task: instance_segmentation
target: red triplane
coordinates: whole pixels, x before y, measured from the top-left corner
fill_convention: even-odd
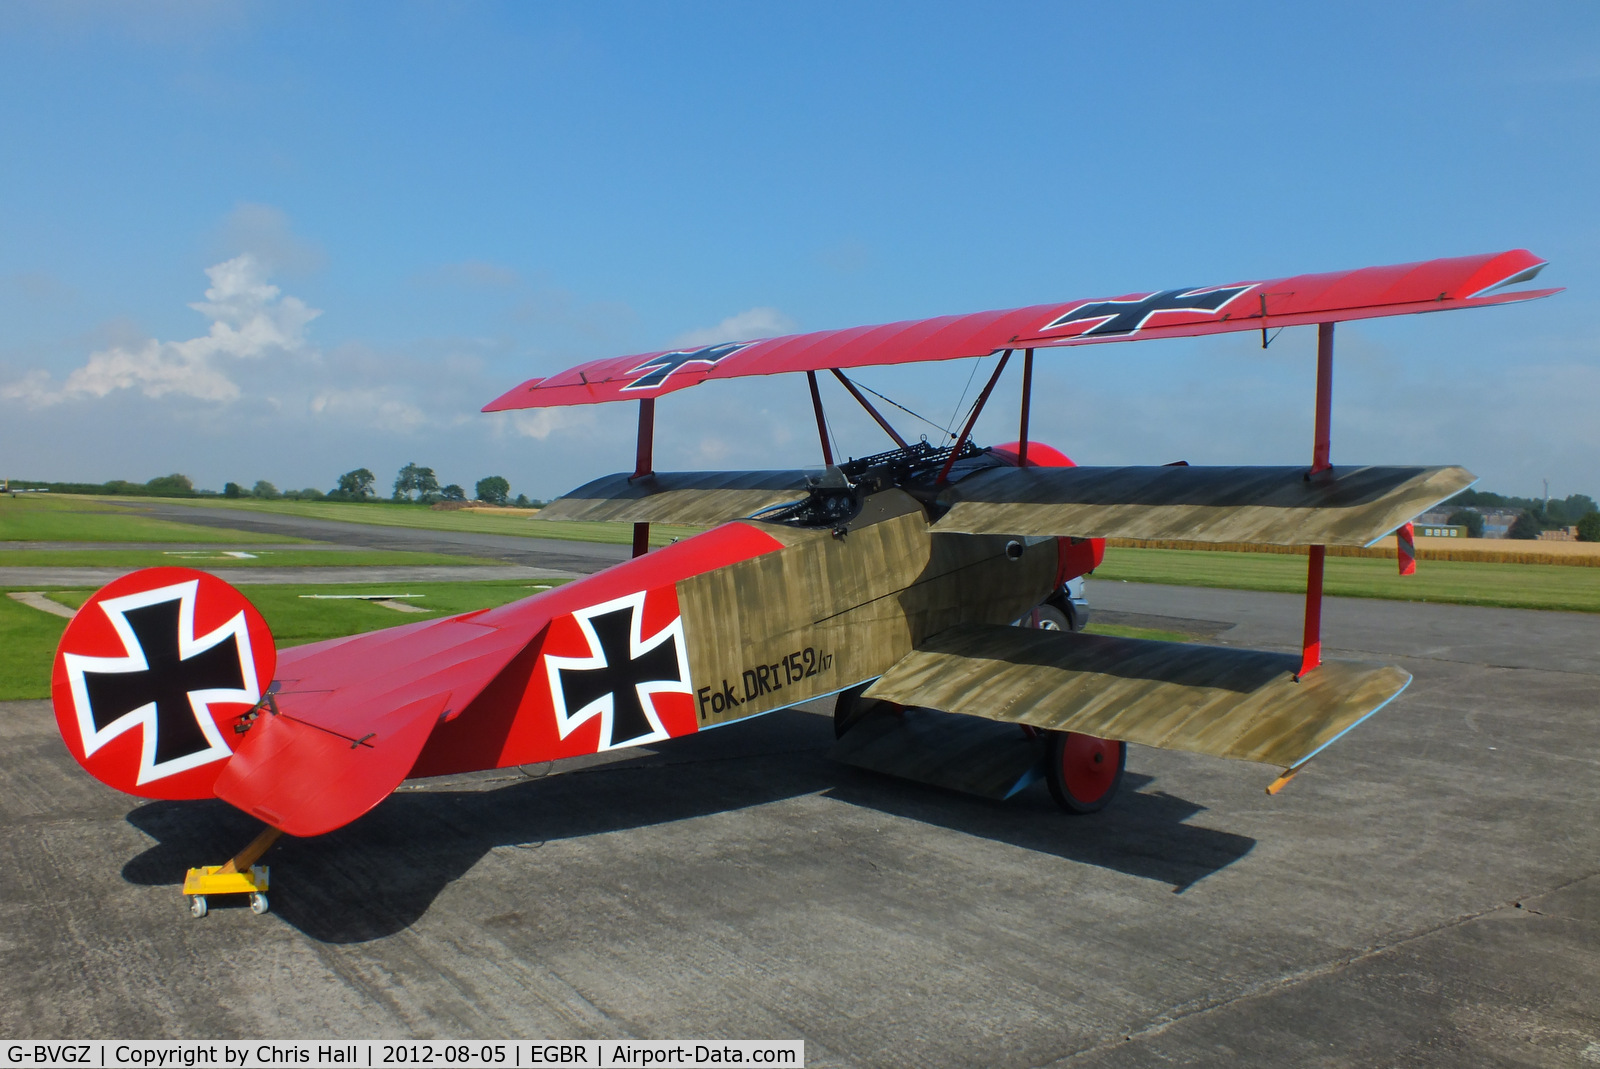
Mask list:
[[[485,411],[638,400],[636,470],[596,480],[549,505],[546,519],[634,521],[634,559],[510,605],[287,649],[279,655],[257,610],[214,576],[172,567],[135,572],[98,591],[67,628],[56,657],[52,689],[60,730],[75,759],[106,784],[146,798],[221,798],[269,826],[227,865],[191,870],[185,888],[200,916],[208,893],[244,892],[264,911],[267,871],[253,864],[278,833],[311,837],[344,826],[378,804],[404,780],[532,763],[652,743],[837,694],[838,756],[862,766],[1004,798],[1043,775],[1061,806],[1078,813],[1101,809],[1118,789],[1128,741],[1278,765],[1273,792],[1325,747],[1396,696],[1411,678],[1400,668],[1320,658],[1319,619],[1324,546],[1372,544],[1474,481],[1459,467],[1331,466],[1328,424],[1336,321],[1510,303],[1558,292],[1509,288],[1534,278],[1544,261],[1522,250],[1354,271],[1138,294],[599,360],[517,386]],[[1318,325],[1316,425],[1309,467],[1085,467],[1028,438],[1031,379],[1037,351],[1080,345],[1306,325]],[[1101,562],[1106,537],[1309,546],[1305,630],[1301,655],[1079,634],[1071,584]],[[814,405],[823,463],[821,470],[656,473],[651,458],[656,399],[709,379],[804,372]],[[907,443],[843,371],[853,367],[998,355],[999,360],[953,444]],[[893,439],[892,451],[839,464],[832,455],[816,373],[832,373]],[[1018,442],[984,450],[971,441],[972,426],[1011,362],[1023,371]],[[706,532],[646,554],[652,521],[711,526]],[[969,730],[999,721],[1021,730]]]

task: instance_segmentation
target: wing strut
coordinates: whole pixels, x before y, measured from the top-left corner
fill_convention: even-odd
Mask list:
[[[829,468],[834,464],[826,419],[820,396],[815,370],[807,370],[806,374],[813,404],[824,462]]]
[[[1028,466],[1029,423],[1031,403],[1031,393],[1034,353],[1034,348],[1024,349],[1023,379],[1022,383],[1018,456],[1018,468],[1024,468]]]
[[[1313,459],[1308,478],[1313,478],[1320,472],[1330,468],[1331,429],[1331,400],[1334,330],[1334,322],[1325,322],[1318,325],[1317,369]],[[1326,549],[1325,545],[1308,546],[1308,565],[1302,658],[1297,680],[1321,664],[1320,622]]]
[[[862,394],[856,386],[837,368],[830,368],[831,372],[851,394],[855,399],[876,421],[903,450],[910,447],[905,440]]]
[[[981,412],[1008,362],[1013,350],[1008,348],[1004,351],[994,372],[975,402],[971,413],[944,466],[941,470],[935,485],[944,486],[947,482],[948,475],[956,459],[961,453]]]
[[[640,479],[653,473],[653,435],[655,408],[655,398],[642,398],[640,402],[636,458],[636,468],[631,479]],[[650,523],[646,522],[635,522],[633,526],[633,540],[632,557],[643,556],[648,550]]]

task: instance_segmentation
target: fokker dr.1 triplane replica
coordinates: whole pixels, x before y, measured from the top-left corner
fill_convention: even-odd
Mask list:
[[[1128,742],[1272,764],[1283,771],[1268,789],[1275,792],[1325,747],[1401,693],[1411,677],[1398,667],[1321,659],[1319,625],[1325,546],[1369,546],[1474,481],[1461,467],[1333,466],[1329,430],[1335,322],[1502,304],[1557,292],[1520,288],[1545,265],[1521,250],[1352,271],[1177,289],[598,360],[518,385],[485,411],[638,401],[635,470],[596,480],[553,502],[545,518],[634,522],[634,559],[507,606],[276,651],[260,613],[222,581],[200,572],[164,567],[130,574],[99,590],[68,626],[55,661],[52,692],[61,734],[76,760],[105,783],[141,797],[221,799],[267,823],[262,835],[225,865],[191,869],[184,888],[198,917],[209,894],[245,892],[258,912],[266,910],[267,869],[254,864],[277,835],[316,836],[355,821],[407,779],[526,764],[663,741],[837,694],[838,756],[862,766],[1004,798],[1042,776],[1064,809],[1081,813],[1102,809],[1119,787]],[[1277,467],[1083,467],[1028,436],[1032,373],[1039,352],[1087,344],[1292,326],[1318,327],[1314,442],[1310,463]],[[1074,582],[1101,562],[1106,537],[1309,546],[1302,653],[1296,655],[1075,633]],[[807,377],[823,459],[817,471],[655,472],[651,452],[657,399],[708,380],[794,372]],[[852,367],[999,356],[953,443],[907,442],[844,372]],[[817,373],[833,375],[885,430],[894,448],[846,463],[833,456]],[[970,436],[1002,373],[1022,365],[1018,441],[983,449]],[[706,532],[646,553],[651,522],[710,526]]]

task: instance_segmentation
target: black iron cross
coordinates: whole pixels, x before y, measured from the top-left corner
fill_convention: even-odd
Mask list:
[[[211,749],[189,698],[190,692],[214,689],[242,690],[245,685],[237,635],[230,634],[226,639],[186,659],[181,657],[179,636],[180,600],[176,598],[128,611],[123,613],[147,664],[145,670],[130,672],[83,671],[91,719],[97,732],[149,702],[155,704],[154,766],[160,765]]]
[[[1137,300],[1092,302],[1078,307],[1062,315],[1041,329],[1048,331],[1071,323],[1099,319],[1105,320],[1077,336],[1086,336],[1131,333],[1141,328],[1154,313],[1168,311],[1215,312],[1252,287],[1248,285],[1207,290],[1177,289],[1158,292]]]
[[[684,683],[679,671],[677,636],[672,635],[634,660],[630,655],[635,606],[626,607],[592,617],[589,622],[599,643],[599,655],[605,663],[600,667],[577,669],[557,667],[559,681],[569,718],[609,693],[612,698],[611,739],[601,739],[601,748],[610,748],[657,733],[645,710],[637,688],[641,684],[657,682]]]
[[[648,373],[624,386],[623,390],[645,389],[659,386],[674,372],[687,364],[698,363],[714,365],[725,357],[746,347],[752,343],[726,343],[693,350],[671,352],[658,355],[630,370],[627,374]]]

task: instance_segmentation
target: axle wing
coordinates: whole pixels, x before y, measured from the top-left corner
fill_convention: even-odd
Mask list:
[[[866,691],[867,697],[1026,725],[1166,748],[1280,765],[1292,771],[1397,696],[1412,678],[1398,667],[1329,660],[1298,680],[1299,656],[1280,653],[989,625],[959,625],[924,640]]]

